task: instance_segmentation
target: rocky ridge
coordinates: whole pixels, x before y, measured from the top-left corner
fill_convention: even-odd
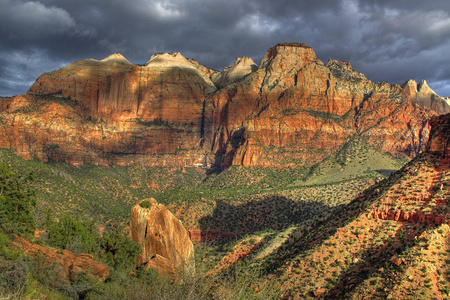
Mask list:
[[[331,155],[356,136],[363,139],[376,148],[394,155],[414,157],[424,149],[429,133],[429,117],[449,111],[449,107],[444,98],[438,96],[423,82],[418,85],[412,80],[404,84],[373,83],[352,68],[349,63],[330,60],[326,65],[318,59],[312,49],[305,44],[277,44],[269,50],[258,66],[249,58],[239,58],[229,67],[220,72],[208,68],[177,53],[162,53],[153,55],[145,65],[133,65],[120,54],[114,54],[100,61],[92,59],[74,62],[56,71],[42,74],[26,94],[0,100],[0,147],[11,149],[19,155],[28,159],[36,157],[44,161],[53,160],[79,164],[128,164],[136,162],[159,166],[192,166],[200,161],[202,166],[225,168],[231,165],[288,167],[313,164]]]
[[[448,254],[448,241],[450,237],[450,212],[449,208],[450,192],[450,157],[448,152],[447,143],[449,136],[450,114],[431,118],[432,129],[426,150],[397,172],[363,192],[343,209],[337,209],[326,218],[317,220],[312,224],[300,224],[298,229],[271,259],[277,267],[275,279],[267,278],[274,281],[286,299],[307,299],[313,296],[328,299],[354,298],[395,299],[415,299],[419,295],[428,298],[446,299],[448,295],[446,275]]]

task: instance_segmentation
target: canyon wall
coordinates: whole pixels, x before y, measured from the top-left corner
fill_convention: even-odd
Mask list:
[[[434,93],[425,82],[417,83],[411,80],[403,84],[374,83],[353,69],[349,63],[330,60],[325,64],[318,59],[312,48],[302,44],[280,44],[270,48],[258,66],[249,58],[239,58],[221,72],[210,69],[177,53],[162,53],[153,55],[145,65],[133,65],[120,54],[114,54],[102,60],[89,59],[75,62],[55,71],[41,75],[25,95],[0,99],[0,147],[7,148],[28,159],[36,157],[44,161],[64,161],[74,164],[128,164],[137,162],[159,166],[206,166],[225,168],[231,165],[281,167],[311,165],[334,153],[354,137],[360,137],[380,150],[398,156],[414,157],[425,147],[430,127],[428,121],[432,116],[449,112],[450,108],[445,100]]]
[[[431,118],[430,122],[432,127],[430,132],[430,136],[429,141],[427,145],[427,150],[431,152],[440,153],[445,157],[450,157],[450,114],[445,115]]]

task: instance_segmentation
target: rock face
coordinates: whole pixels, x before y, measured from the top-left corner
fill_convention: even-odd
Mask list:
[[[208,97],[206,101],[205,117],[208,121],[204,135],[216,156],[215,164],[224,167],[230,165],[259,166],[282,166],[297,165],[301,162],[317,162],[330,155],[352,138],[359,136],[382,151],[397,155],[404,154],[413,157],[423,150],[427,140],[429,127],[428,118],[436,113],[412,104],[401,85],[392,85],[385,83],[374,84],[352,69],[349,63],[342,63],[330,60],[326,66],[318,59],[312,49],[302,44],[282,44],[270,49],[262,60],[258,69],[239,81],[224,87]]]
[[[429,213],[425,213],[418,211],[413,211],[391,210],[387,211],[381,210],[373,210],[369,215],[370,217],[383,220],[391,220],[399,222],[404,222],[419,223],[439,225],[449,221],[442,215]]]
[[[11,243],[11,247],[20,251],[34,259],[41,255],[45,263],[54,264],[60,269],[59,278],[66,281],[73,280],[78,275],[87,274],[100,280],[105,280],[110,273],[108,268],[104,265],[93,260],[93,256],[90,254],[79,254],[77,255],[68,250],[56,250],[31,243],[20,237],[16,237]]]
[[[450,113],[445,115],[437,117],[433,117],[430,121],[432,127],[431,129],[429,141],[427,145],[427,150],[431,152],[436,152],[441,153],[445,157],[450,157]]]
[[[11,149],[24,158],[36,157],[44,161],[53,160],[69,162],[73,164],[126,164],[137,162],[161,166],[190,166],[199,160],[218,168],[224,168],[230,165],[287,167],[313,164],[334,153],[347,142],[357,136],[379,149],[394,155],[416,156],[425,146],[429,131],[428,118],[449,111],[449,106],[445,99],[438,96],[423,82],[408,81],[404,84],[372,83],[362,74],[355,71],[349,63],[330,60],[326,65],[319,60],[311,48],[303,44],[279,44],[269,50],[258,66],[249,58],[240,58],[221,72],[212,70],[178,53],[162,53],[153,55],[145,65],[133,65],[120,54],[114,54],[100,61],[92,59],[75,62],[56,71],[41,75],[25,95],[0,99],[0,147]]]
[[[193,244],[189,237],[188,233],[180,221],[163,205],[157,203],[155,199],[152,198],[141,201],[131,208],[131,213],[132,217],[131,224],[131,229],[132,239],[140,244],[142,248],[142,253],[137,257],[136,266],[145,264],[147,269],[152,268],[156,269],[161,275],[175,280],[180,278],[180,275],[189,275],[195,273],[194,251]]]

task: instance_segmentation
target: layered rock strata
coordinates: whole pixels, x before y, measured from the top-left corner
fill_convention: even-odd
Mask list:
[[[194,250],[192,242],[187,231],[182,224],[164,205],[158,204],[154,198],[139,201],[131,210],[131,231],[132,239],[140,244],[143,252],[137,256],[136,266],[145,265],[147,269],[151,268],[155,269],[163,276],[176,280],[182,279],[182,277],[192,275],[195,271]]]
[[[447,102],[436,94],[423,82],[418,85],[414,80],[404,84],[372,83],[362,74],[355,71],[349,63],[330,60],[326,65],[318,59],[312,48],[302,44],[280,44],[270,48],[258,66],[249,58],[239,58],[229,67],[220,72],[208,68],[177,53],[162,53],[153,55],[145,65],[133,65],[120,54],[114,54],[103,60],[89,59],[75,62],[56,71],[41,75],[26,95],[0,99],[0,147],[10,149],[25,158],[36,157],[44,161],[53,160],[69,162],[73,164],[126,164],[137,162],[161,166],[193,166],[200,161],[205,166],[224,168],[230,165],[287,167],[313,164],[334,153],[347,142],[357,136],[379,149],[397,156],[413,157],[424,149],[429,133],[428,121],[431,116],[450,111]]]

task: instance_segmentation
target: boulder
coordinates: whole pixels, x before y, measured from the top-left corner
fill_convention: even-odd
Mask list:
[[[163,276],[174,280],[178,280],[184,276],[190,276],[195,272],[194,249],[192,242],[187,231],[182,224],[164,205],[160,204],[154,199],[150,198],[138,202],[131,210],[131,231],[132,239],[140,244],[143,252],[137,257],[136,266],[145,265],[147,269],[151,268],[155,269]]]

